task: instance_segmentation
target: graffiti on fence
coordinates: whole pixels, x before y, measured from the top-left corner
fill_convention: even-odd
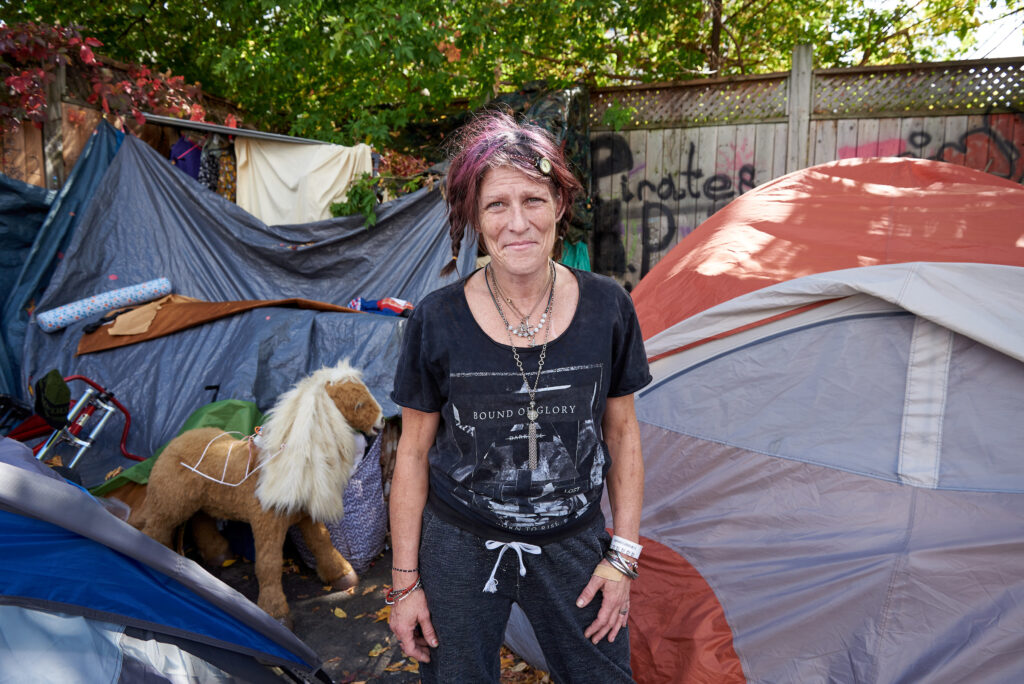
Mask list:
[[[963,165],[1020,183],[1024,181],[1024,152],[1015,141],[1014,128],[1024,128],[1024,114],[1020,113],[1004,114],[984,114],[980,125],[970,128],[953,140],[937,141],[932,133],[922,130],[913,131],[905,138],[894,138],[838,148],[839,159],[868,156],[903,156],[951,162]]]
[[[732,199],[756,186],[754,164],[742,161],[738,145],[729,145],[734,168],[707,170],[698,163],[698,148],[692,141],[682,151],[678,170],[653,178],[643,177],[644,165],[634,165],[633,154],[625,138],[618,134],[600,134],[592,139],[593,178],[596,186],[608,178],[618,190],[618,197],[595,196],[594,270],[626,279],[627,286],[647,273],[660,254],[694,229],[698,217],[706,217]],[[639,265],[633,263],[636,255],[627,252],[627,243],[640,248]]]

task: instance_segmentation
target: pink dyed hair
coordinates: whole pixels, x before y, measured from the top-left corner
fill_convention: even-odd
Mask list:
[[[550,182],[563,213],[557,228],[557,238],[552,255],[556,260],[561,256],[562,242],[572,216],[573,203],[582,186],[568,167],[562,150],[548,132],[533,124],[517,122],[511,115],[500,111],[488,111],[476,117],[457,131],[450,146],[451,158],[446,184],[449,229],[453,258],[441,271],[442,276],[454,271],[466,226],[475,228],[478,217],[478,195],[482,179],[490,169],[500,167],[514,167],[536,180]],[[550,173],[543,174],[537,164],[542,157],[551,163]]]

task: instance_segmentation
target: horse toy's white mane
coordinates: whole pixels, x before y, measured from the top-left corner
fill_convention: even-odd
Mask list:
[[[288,513],[304,510],[317,522],[334,522],[343,516],[343,491],[356,460],[357,433],[328,393],[327,386],[336,383],[350,382],[362,385],[362,373],[344,360],[333,367],[322,368],[302,380],[280,397],[268,414],[259,440],[261,469],[256,495],[264,508],[275,508]]]

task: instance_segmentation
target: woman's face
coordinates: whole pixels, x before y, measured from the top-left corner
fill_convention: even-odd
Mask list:
[[[534,180],[515,167],[498,167],[487,171],[480,185],[477,208],[478,224],[477,229],[492,260],[492,266],[500,273],[513,276],[531,275],[541,269],[546,273],[547,261],[551,254],[556,237],[556,225],[563,211],[551,183]]]

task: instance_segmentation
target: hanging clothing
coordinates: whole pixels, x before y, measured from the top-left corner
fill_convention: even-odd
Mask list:
[[[232,202],[236,202],[237,181],[236,162],[235,156],[233,151],[230,147],[222,153],[220,157],[218,181],[216,191],[222,196]]]
[[[592,271],[588,247],[586,241],[581,239],[578,242],[572,243],[567,240],[563,243],[563,254],[561,259],[561,263],[569,267],[579,269],[577,270]]]
[[[197,180],[205,187],[216,192],[218,187],[219,177],[220,158],[227,145],[226,139],[217,134],[213,134],[202,147],[199,172]]]
[[[269,225],[305,223],[331,218],[330,206],[334,203],[344,201],[348,184],[362,173],[372,173],[371,148],[365,144],[348,147],[327,144],[317,145],[258,140],[238,137],[235,144],[238,181],[237,204]]]
[[[202,153],[202,147],[201,143],[195,142],[182,135],[176,143],[172,146],[170,154],[170,162],[180,170],[196,180],[198,178]]]

